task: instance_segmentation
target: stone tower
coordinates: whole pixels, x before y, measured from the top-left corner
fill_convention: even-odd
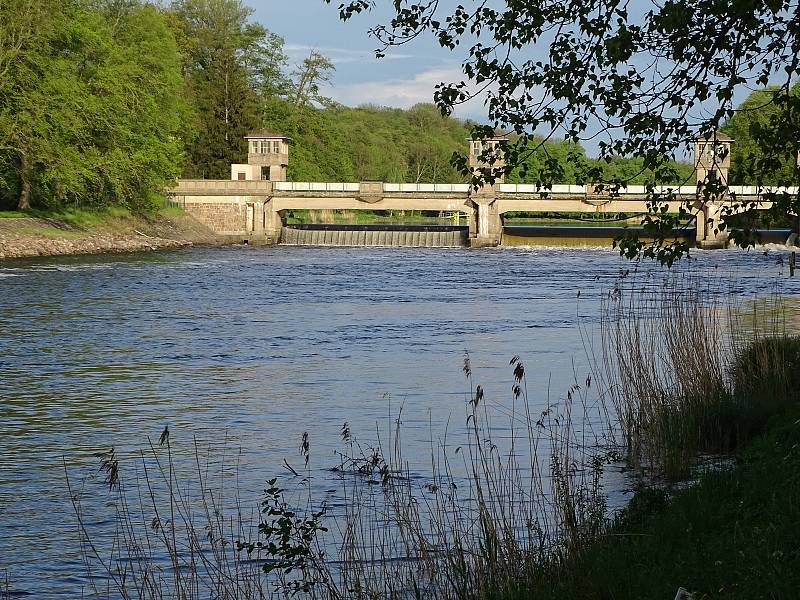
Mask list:
[[[231,164],[231,180],[253,180],[286,181],[289,153],[289,147],[292,140],[282,134],[266,129],[262,129],[252,132],[245,137],[248,145],[248,164]]]
[[[730,166],[732,138],[720,132],[701,135],[695,140],[694,159],[696,170],[696,177],[697,183],[705,182],[707,176],[711,182],[717,180],[726,186],[728,183],[728,175]]]
[[[496,170],[505,167],[506,163],[499,144],[504,141],[508,141],[508,136],[498,131],[495,135],[484,140],[474,139],[469,139],[470,149],[468,163],[469,167],[473,170],[485,167],[490,167]],[[493,164],[489,164],[480,159],[480,154],[490,149],[496,154],[497,158]],[[504,174],[497,175],[496,183],[503,183],[504,179]]]

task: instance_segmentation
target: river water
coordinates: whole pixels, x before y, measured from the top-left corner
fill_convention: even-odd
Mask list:
[[[432,428],[462,422],[469,388],[461,369],[465,350],[470,354],[475,379],[497,403],[511,398],[510,356],[520,355],[527,368],[532,402],[543,407],[589,371],[578,324],[590,331],[598,319],[600,298],[632,264],[606,249],[509,248],[492,250],[372,248],[230,247],[129,255],[48,259],[0,263],[0,573],[6,569],[12,590],[39,598],[77,598],[86,587],[75,519],[66,488],[65,467],[75,481],[98,471],[96,453],[114,446],[121,456],[130,455],[169,426],[178,461],[191,461],[191,439],[217,440],[224,436],[243,449],[241,486],[255,502],[266,478],[280,471],[283,459],[300,466],[298,447],[303,431],[310,436],[313,469],[323,471],[334,464],[342,423],[366,439],[388,429],[399,408],[411,447],[427,448]],[[737,293],[768,291],[780,280],[785,296],[800,296],[800,285],[789,277],[776,252],[699,251],[692,262],[679,268],[734,275]],[[105,491],[99,479],[89,490],[101,507]]]

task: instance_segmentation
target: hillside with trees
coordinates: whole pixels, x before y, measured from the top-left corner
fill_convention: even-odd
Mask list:
[[[25,209],[31,206],[50,207],[74,203],[119,204],[135,208],[147,207],[165,184],[179,174],[183,144],[178,136],[185,105],[179,57],[175,42],[160,13],[152,6],[142,3],[86,2],[79,0],[4,0],[0,5],[0,131],[0,195],[3,205]]]
[[[335,65],[317,50],[295,65],[289,63],[282,38],[251,19],[253,11],[238,0],[179,0],[157,7],[141,0],[120,3],[112,0],[44,0],[34,3],[12,0],[0,4],[0,18],[5,34],[0,40],[0,209],[121,206],[138,212],[153,207],[174,178],[229,178],[231,163],[246,161],[245,133],[263,126],[292,137],[289,179],[312,181],[463,182],[469,179],[450,163],[454,153],[465,153],[473,123],[443,116],[434,104],[419,104],[405,110],[375,106],[345,107],[324,96],[324,89],[335,80]],[[602,167],[603,179],[640,184],[654,179],[641,160],[615,159],[601,162],[588,158],[579,143],[563,142],[534,143],[521,165],[507,176],[509,183],[584,183],[594,167]],[[674,184],[691,178],[691,165],[675,165]]]

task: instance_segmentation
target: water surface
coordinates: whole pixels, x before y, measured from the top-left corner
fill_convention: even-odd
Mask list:
[[[532,401],[543,407],[588,371],[578,323],[589,329],[599,316],[599,299],[631,265],[606,249],[505,248],[496,250],[371,248],[231,247],[121,256],[61,258],[0,263],[0,570],[7,569],[13,588],[37,598],[78,597],[85,584],[74,516],[65,489],[65,464],[74,478],[97,471],[96,453],[113,446],[125,457],[169,426],[180,461],[190,461],[192,437],[213,441],[225,436],[244,448],[241,477],[243,489],[255,499],[268,476],[280,471],[283,458],[297,465],[300,435],[307,430],[312,443],[312,468],[321,471],[334,464],[342,422],[366,439],[388,429],[400,406],[410,445],[425,453],[432,428],[463,422],[468,386],[461,369],[465,350],[470,353],[475,379],[495,402],[508,401],[512,382],[508,358],[518,353],[526,364]],[[736,274],[735,294],[769,291],[777,278],[791,297],[800,289],[773,252],[697,252],[694,267],[709,273]],[[99,482],[94,491],[100,503],[104,492]]]

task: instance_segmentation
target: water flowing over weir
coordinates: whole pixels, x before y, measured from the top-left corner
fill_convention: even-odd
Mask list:
[[[378,246],[435,248],[462,247],[467,245],[468,227],[411,225],[405,226],[379,225],[342,225],[320,224],[286,225],[282,230],[280,243],[287,245],[324,246]]]
[[[282,227],[280,244],[302,246],[342,246],[442,248],[465,247],[469,245],[468,226],[355,224],[293,224]],[[538,225],[534,226],[505,225],[503,229],[500,246],[581,247],[595,246],[609,248],[615,238],[627,232],[635,232],[643,239],[652,239],[652,234],[639,227]],[[790,230],[758,230],[757,234],[763,244],[785,244],[791,234]],[[695,234],[695,228],[673,229],[675,239],[692,240]]]

